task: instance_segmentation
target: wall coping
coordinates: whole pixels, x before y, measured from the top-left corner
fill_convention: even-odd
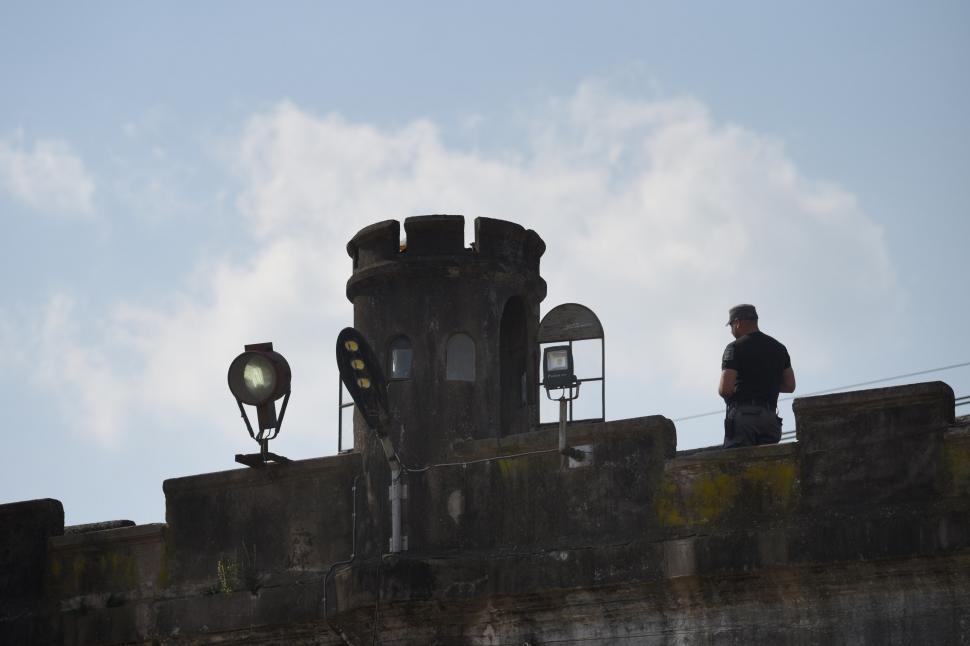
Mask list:
[[[941,381],[911,384],[806,397],[796,397],[792,405],[796,416],[824,412],[836,409],[843,413],[859,409],[879,408],[889,406],[895,407],[937,403],[948,406],[950,423],[954,422],[954,393],[949,385]]]
[[[166,496],[180,493],[214,489],[226,490],[226,489],[264,486],[285,480],[304,478],[312,474],[333,471],[358,469],[361,465],[361,454],[356,451],[348,453],[293,461],[285,463],[274,463],[258,468],[239,468],[230,470],[168,479],[163,482],[163,490]]]
[[[673,423],[666,417],[658,415],[617,420],[568,423],[566,431],[567,444],[573,446],[580,444],[594,443],[600,440],[610,440],[642,438],[652,433],[668,431],[672,436],[672,442],[667,451],[667,457],[672,457],[676,448],[676,437]],[[473,440],[461,440],[452,443],[451,454],[455,460],[497,456],[523,451],[554,449],[558,448],[558,424],[548,426],[543,425],[536,429],[499,438],[489,438]]]
[[[52,551],[67,551],[75,549],[98,547],[104,547],[110,545],[163,542],[167,523],[152,523],[151,524],[139,525],[108,529],[80,534],[67,534],[49,538],[49,546]]]

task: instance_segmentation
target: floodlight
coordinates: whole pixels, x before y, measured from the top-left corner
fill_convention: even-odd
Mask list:
[[[577,385],[578,381],[574,373],[572,350],[570,345],[548,347],[544,350],[543,373],[543,380],[546,390],[571,388]]]
[[[278,436],[290,394],[291,372],[288,362],[282,355],[274,351],[272,342],[244,345],[244,352],[236,357],[230,365],[227,378],[230,390],[236,400],[250,436],[261,445],[260,454],[236,455],[236,461],[254,467],[263,465],[268,461],[286,462],[286,458],[268,452],[268,441]],[[257,406],[258,432],[254,432],[243,404]],[[275,401],[284,398],[279,415],[277,417]]]
[[[585,460],[585,454],[577,449],[567,446],[566,437],[567,403],[579,397],[579,390],[581,382],[575,377],[571,344],[545,348],[543,356],[543,384],[546,389],[547,397],[552,400],[552,390],[560,390],[559,403],[560,420],[559,425],[559,451],[562,455],[560,466],[564,469],[568,467],[568,458],[572,458],[578,462]]]

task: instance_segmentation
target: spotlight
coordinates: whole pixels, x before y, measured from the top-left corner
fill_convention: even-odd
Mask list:
[[[231,362],[228,372],[228,385],[236,401],[250,436],[260,444],[260,454],[236,454],[235,461],[251,467],[264,466],[268,461],[289,462],[287,458],[268,452],[268,442],[279,434],[290,394],[291,371],[288,363],[282,355],[274,351],[272,342],[244,345],[244,351]],[[255,406],[257,410],[258,432],[254,431],[243,404]],[[277,417],[275,402],[283,397],[280,413]]]

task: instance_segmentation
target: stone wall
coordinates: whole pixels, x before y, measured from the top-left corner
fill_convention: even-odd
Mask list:
[[[676,453],[675,426],[663,416],[569,426],[569,445],[589,447],[587,460],[563,466],[554,427],[511,436],[454,442],[444,464],[408,464],[404,527],[409,549],[387,556],[387,465],[356,453],[166,481],[166,523],[65,535],[58,501],[35,501],[1,506],[0,643],[117,644],[125,643],[468,644],[851,644],[968,643],[970,627],[970,418],[954,418],[953,392],[938,382],[795,400],[796,444]]]

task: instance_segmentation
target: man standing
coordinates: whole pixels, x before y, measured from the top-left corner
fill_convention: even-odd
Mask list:
[[[718,391],[726,403],[724,448],[730,448],[780,442],[782,420],[776,415],[778,392],[791,393],[795,391],[795,379],[789,355],[784,345],[759,330],[757,309],[751,304],[741,304],[730,309],[728,325],[735,340],[726,346],[722,359],[722,369]]]

